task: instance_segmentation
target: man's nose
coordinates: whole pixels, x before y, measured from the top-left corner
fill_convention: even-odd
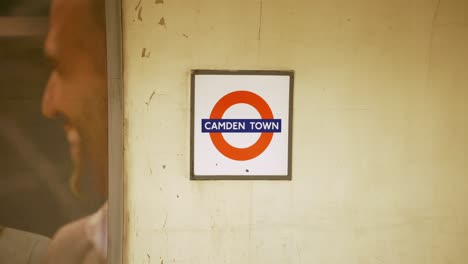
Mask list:
[[[57,113],[56,102],[56,98],[55,100],[56,93],[55,88],[56,90],[56,73],[53,72],[50,76],[45,89],[42,100],[42,113],[45,117],[49,118],[53,118],[57,116],[58,112]]]

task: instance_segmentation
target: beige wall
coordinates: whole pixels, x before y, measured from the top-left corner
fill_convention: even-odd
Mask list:
[[[262,0],[198,0],[184,1],[124,0],[124,67],[126,135],[126,184],[127,263],[230,263],[234,264],[337,263],[357,264],[370,263],[465,263],[468,258],[468,76],[468,0],[319,0]],[[196,68],[213,69],[253,69],[296,70],[294,110],[293,182],[194,182],[189,180],[189,71]],[[163,16],[165,25],[158,24]]]

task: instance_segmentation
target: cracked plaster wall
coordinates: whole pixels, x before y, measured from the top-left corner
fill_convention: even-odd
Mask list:
[[[468,0],[324,0],[318,1],[296,0],[231,1],[225,0],[123,0],[124,42],[126,209],[126,258],[129,263],[256,263],[321,263],[391,263],[408,264],[465,263],[468,258],[468,76]],[[294,113],[293,182],[195,182],[189,180],[189,71],[196,68],[211,69],[267,69],[296,71]]]

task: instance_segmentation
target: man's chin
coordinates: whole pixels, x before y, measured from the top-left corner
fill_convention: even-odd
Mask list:
[[[71,175],[69,183],[70,183],[70,188],[72,192],[76,195],[80,195],[83,189],[80,182],[81,175],[81,171],[80,167],[79,162],[75,161],[73,161],[73,166]]]
[[[71,154],[72,167],[71,176],[69,181],[71,189],[75,194],[82,195],[88,192],[93,191],[92,188],[93,183],[92,180],[92,173],[89,167],[85,165],[88,163],[83,161],[85,160],[79,155],[75,156]]]
[[[107,185],[105,182],[101,182],[99,177],[97,177],[89,162],[84,163],[82,158],[81,160],[73,160],[73,168],[70,179],[70,187],[72,192],[77,196],[81,198],[89,199],[98,200],[106,199],[107,195]]]
[[[70,126],[66,126],[65,128],[70,148],[70,156],[73,166],[70,181],[70,186],[73,193],[81,197],[84,196],[97,197],[95,196],[106,197],[107,195],[107,178],[99,177],[102,173],[96,170],[96,166],[92,161],[88,146],[84,146],[84,142],[89,142],[89,140],[83,140],[82,136],[78,132],[78,130]]]

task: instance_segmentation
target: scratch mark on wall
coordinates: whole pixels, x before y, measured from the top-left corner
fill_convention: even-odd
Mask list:
[[[162,229],[164,229],[165,228],[167,224],[168,214],[166,213],[165,219],[163,223]]]
[[[295,244],[298,257],[299,261],[299,263],[302,263],[302,260],[301,251],[298,245],[296,244],[298,243]]]
[[[144,48],[142,49],[141,57],[144,58],[149,58],[151,54],[152,53],[148,51],[148,53],[146,48]]]
[[[384,263],[383,259],[382,258],[378,256],[374,256],[375,259],[380,263]]]
[[[262,24],[262,20],[263,6],[263,1],[261,1],[260,4],[259,15],[259,19],[258,34],[257,38],[259,42],[261,39]]]
[[[147,253],[148,263],[150,263],[151,259],[150,255]]]
[[[432,43],[434,32],[434,28],[435,28],[438,15],[440,7],[441,1],[442,0],[438,0],[433,16],[432,20],[431,33],[431,45]]]
[[[263,0],[260,1],[259,16],[258,30],[257,41],[257,61],[259,61],[260,55],[260,45],[261,41],[262,27],[263,7]]]
[[[153,91],[149,98],[147,102],[144,103],[148,106],[150,106],[148,105],[152,102],[151,101],[155,94],[155,90],[153,90]]]
[[[183,37],[188,38],[188,35],[184,34],[182,34]]]
[[[163,17],[159,20],[158,24],[162,26],[166,27],[166,22],[164,17]]]
[[[131,224],[131,223],[130,220],[131,222],[130,217],[130,213],[127,212],[126,215],[126,222],[127,224]]]
[[[429,46],[428,55],[428,64],[426,80],[426,85],[428,85],[429,84],[430,74],[432,62],[432,53],[435,27],[436,27],[436,22],[438,15],[439,10],[441,2],[441,0],[438,0],[437,5],[436,5],[432,20]]]
[[[141,16],[142,11],[142,7],[140,7],[138,11],[138,20],[142,21],[142,14]]]
[[[152,175],[152,169],[150,167],[149,171],[150,169],[150,175]]]
[[[135,11],[138,10],[139,6],[140,7],[142,0],[139,0],[139,1],[136,6],[135,9]]]
[[[250,184],[249,197],[249,214],[248,233],[249,231],[248,238],[248,249],[249,247],[248,254],[248,263],[252,263],[251,259],[252,237],[252,223],[253,205],[253,184]]]
[[[155,3],[158,4],[164,4],[164,0],[156,0]]]

